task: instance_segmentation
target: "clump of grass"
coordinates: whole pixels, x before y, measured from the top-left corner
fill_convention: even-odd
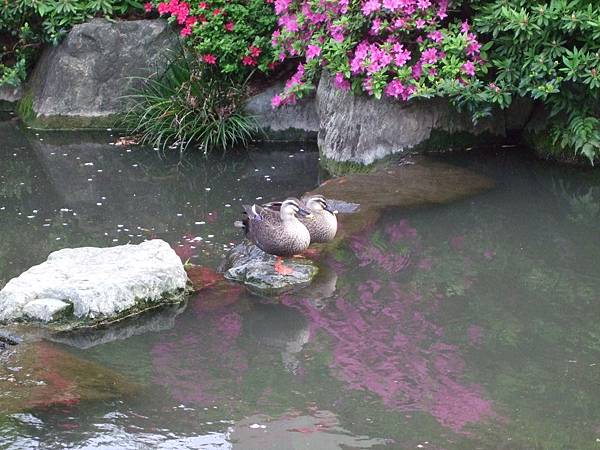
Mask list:
[[[181,53],[171,60],[166,69],[161,75],[141,79],[142,87],[128,97],[132,104],[125,117],[125,126],[130,134],[138,136],[140,142],[161,150],[176,149],[183,153],[190,145],[196,146],[205,153],[218,149],[224,151],[237,145],[246,146],[253,136],[260,132],[260,128],[254,118],[244,113],[243,107],[246,91],[246,83],[237,82],[217,72],[211,72],[190,53]]]

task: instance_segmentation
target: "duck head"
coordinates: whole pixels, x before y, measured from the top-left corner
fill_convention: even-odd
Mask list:
[[[300,201],[295,198],[289,198],[282,202],[280,209],[280,216],[283,221],[291,220],[298,217],[307,217],[311,216],[311,212],[301,207]]]
[[[328,206],[326,198],[323,195],[317,194],[309,196],[306,200],[306,206],[309,210],[317,212],[323,211],[327,211],[332,214],[336,214],[338,212],[333,210]]]

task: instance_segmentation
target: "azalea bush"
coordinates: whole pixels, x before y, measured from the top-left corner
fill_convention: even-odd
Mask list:
[[[279,27],[272,38],[280,61],[289,58],[301,59],[296,72],[288,82],[283,93],[272,100],[274,106],[293,102],[313,88],[315,81],[324,68],[333,75],[336,87],[345,90],[363,91],[377,98],[387,96],[406,101],[411,98],[454,94],[486,70],[484,50],[467,22],[452,16],[447,0],[364,0],[360,1],[338,0],[275,0],[275,7]]]
[[[588,158],[592,161],[600,156],[600,4],[595,0],[562,0],[540,1],[512,0],[499,1],[482,0],[471,3],[475,9],[474,24],[478,32],[490,41],[491,88],[479,90],[468,98],[472,103],[506,105],[516,97],[528,97],[546,105],[549,115],[550,144],[564,154],[575,152]]]
[[[187,47],[197,53],[200,60],[206,65],[215,67],[217,71],[230,77],[242,78],[255,69],[266,72],[273,68],[273,50],[270,44],[270,36],[275,27],[276,21],[272,6],[263,0],[210,0],[190,3],[177,0],[155,1],[144,4],[147,12],[155,11],[161,16],[176,24]]]
[[[28,69],[34,61],[39,49],[45,44],[56,45],[72,26],[97,16],[116,17],[123,16],[136,11],[142,11],[142,4],[135,0],[0,0],[0,86],[5,85],[17,86],[26,78]]]

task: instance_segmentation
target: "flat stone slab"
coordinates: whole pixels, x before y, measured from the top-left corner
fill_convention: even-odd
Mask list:
[[[0,322],[21,321],[33,321],[47,323],[59,323],[61,327],[67,329],[82,325],[115,320],[162,304],[182,301],[186,288],[187,276],[180,259],[166,242],[159,240],[150,240],[137,245],[125,245],[107,248],[87,247],[61,250],[51,253],[46,262],[31,268],[19,276],[9,281],[0,292]]]
[[[334,244],[375,223],[386,208],[410,208],[428,205],[445,204],[477,194],[493,187],[494,181],[469,170],[417,155],[409,160],[399,161],[380,167],[368,173],[356,173],[329,179],[309,194],[320,194],[325,196],[333,208],[338,210],[338,232]]]
[[[320,269],[310,260],[298,258],[287,258],[283,260],[285,267],[291,269],[290,274],[281,274],[275,271],[275,257],[264,252],[250,242],[242,242],[231,250],[222,268],[225,278],[242,283],[250,290],[257,293],[267,295],[275,295],[283,293],[298,287],[302,287],[309,284],[317,274]]]

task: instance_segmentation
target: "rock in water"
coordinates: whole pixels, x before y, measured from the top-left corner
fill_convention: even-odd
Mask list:
[[[252,97],[246,102],[245,111],[256,119],[263,130],[268,140],[277,141],[307,141],[316,139],[319,128],[319,121],[314,96],[305,96],[295,104],[283,106],[274,110],[271,104],[273,97],[285,89],[285,83],[277,83],[267,89]]]
[[[261,294],[271,295],[285,292],[297,287],[304,286],[311,282],[318,272],[316,265],[310,260],[295,258],[286,258],[284,262],[285,266],[292,270],[290,274],[281,274],[275,271],[274,266],[276,258],[264,252],[250,242],[242,242],[232,249],[222,267],[225,273],[225,278],[245,284],[251,291]]]
[[[46,322],[60,321],[64,328],[71,328],[79,324],[93,324],[102,321],[109,321],[165,303],[172,303],[182,300],[186,288],[187,276],[180,259],[166,242],[159,240],[150,240],[137,245],[125,245],[108,248],[87,247],[61,250],[51,253],[46,262],[31,268],[19,276],[9,281],[0,292],[0,321],[27,320]]]
[[[34,127],[59,129],[80,128],[100,128],[112,126],[118,114],[125,113],[132,100],[127,95],[142,84],[139,78],[152,75],[157,68],[166,67],[168,60],[180,49],[177,35],[165,20],[111,21],[97,18],[85,23],[75,25],[59,45],[46,48],[35,67],[23,97],[23,106],[29,105],[30,111],[22,116]]]

